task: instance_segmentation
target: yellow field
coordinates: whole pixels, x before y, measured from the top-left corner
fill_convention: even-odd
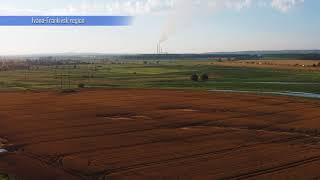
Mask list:
[[[243,67],[254,67],[269,68],[290,69],[300,69],[315,70],[320,71],[320,60],[224,60],[222,61],[214,61],[208,62],[210,61],[202,62],[197,62],[197,64],[216,65],[222,66]]]

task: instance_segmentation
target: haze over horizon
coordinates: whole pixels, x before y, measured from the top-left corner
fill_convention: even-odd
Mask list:
[[[320,1],[314,0],[188,0],[84,0],[58,0],[54,2],[47,0],[32,0],[28,1],[18,0],[1,0],[0,15],[130,15],[135,16],[134,24],[127,27],[0,27],[1,42],[0,47],[0,55],[63,53],[69,52],[78,53],[155,53],[158,40],[163,42],[163,48],[165,52],[174,53],[197,53],[272,50],[313,50],[320,49],[320,30],[319,13]]]
[[[257,55],[262,54],[320,54],[320,49],[297,49],[295,50],[286,49],[282,50],[253,50],[233,51],[213,51],[209,52],[191,53],[167,53],[170,54],[200,54],[198,55],[205,54],[253,54]],[[0,54],[0,57],[30,57],[49,56],[84,56],[115,55],[134,55],[155,54],[155,52],[147,53],[114,53],[94,52],[56,52],[50,53],[38,53],[18,54],[10,54],[4,55],[6,54]]]

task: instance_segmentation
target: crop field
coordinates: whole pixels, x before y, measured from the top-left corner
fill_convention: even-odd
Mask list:
[[[319,168],[320,164],[320,100],[267,94],[247,93],[250,91],[257,92],[291,92],[320,93],[320,67],[312,66],[319,61],[263,61],[264,65],[259,61],[194,61],[190,60],[164,61],[119,61],[112,62],[99,62],[57,65],[34,65],[24,69],[0,69],[0,179],[19,179],[34,180],[53,179],[138,179],[209,179],[307,179],[320,178]],[[206,80],[191,81],[191,75],[196,74],[200,76],[205,73],[210,77]],[[223,90],[245,91],[246,93],[227,92]]]
[[[9,152],[0,154],[0,171],[25,179],[107,179],[111,180],[126,179],[211,179],[286,179],[315,179],[320,177],[319,169],[320,165],[320,102],[316,100],[279,96],[211,92],[187,90],[117,89],[92,89],[73,92],[44,91],[34,92],[28,91],[4,92],[0,93],[0,138],[0,146]]]
[[[0,90],[4,91],[11,90],[27,90],[50,89],[75,89],[81,84],[88,88],[140,88],[173,89],[187,89],[210,90],[212,89],[273,92],[288,91],[316,93],[320,93],[320,67],[294,67],[293,65],[298,63],[302,64],[304,62],[310,66],[317,63],[319,61],[291,61],[287,60],[281,61],[272,61],[276,65],[260,67],[255,61],[249,61],[255,64],[237,63],[223,63],[215,61],[209,61],[205,62],[193,61],[171,60],[173,61],[119,61],[116,63],[104,63],[84,64],[43,66],[45,65],[33,66],[25,70],[14,70],[0,71]],[[203,82],[194,82],[189,79],[192,74],[200,75],[206,72],[209,76],[209,81]],[[280,68],[287,67],[288,63],[290,68]]]
[[[216,62],[209,61],[205,61],[198,63],[201,64],[224,66],[237,67],[244,67],[265,68],[269,68],[298,70],[319,71],[320,71],[320,61],[318,60],[221,60],[219,61],[214,61]]]

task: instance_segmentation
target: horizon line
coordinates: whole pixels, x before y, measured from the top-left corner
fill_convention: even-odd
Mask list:
[[[141,53],[136,53],[128,52],[120,53],[100,52],[48,52],[44,53],[24,53],[18,54],[20,53],[14,54],[0,54],[0,57],[4,57],[23,56],[41,56],[60,55],[86,55],[143,55],[158,54],[156,53],[147,53],[149,52]],[[246,50],[226,51],[217,51],[197,52],[199,53],[191,52],[169,53],[163,53],[166,54],[224,54],[231,53],[229,54],[236,53],[244,53],[248,52],[252,53],[257,52],[276,52],[295,51],[319,51],[320,54],[320,47],[319,49],[315,48],[316,49],[284,49],[276,50],[272,49],[268,50]]]

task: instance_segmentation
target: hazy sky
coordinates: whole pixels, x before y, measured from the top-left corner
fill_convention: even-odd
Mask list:
[[[314,0],[54,0],[0,0],[0,15],[131,15],[135,16],[134,24],[128,27],[0,27],[0,55],[15,54],[81,52],[118,53],[152,53],[156,51],[156,43],[161,39],[165,40],[163,44],[163,50],[172,53],[195,53],[225,51],[256,50],[308,49],[320,49],[320,0]]]

